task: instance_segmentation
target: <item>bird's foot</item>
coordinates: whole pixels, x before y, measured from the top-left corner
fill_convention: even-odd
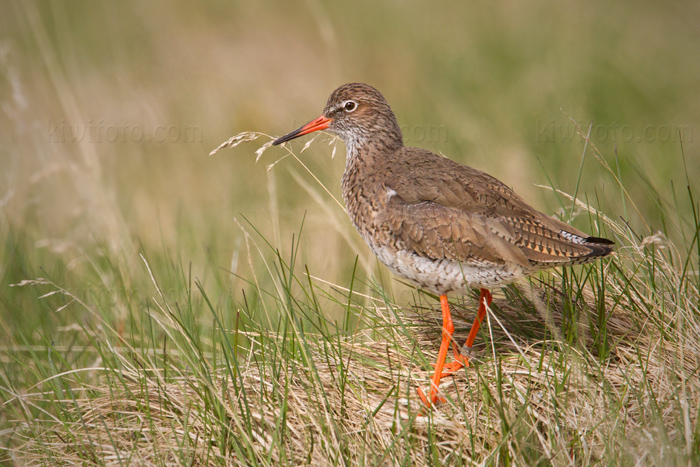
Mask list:
[[[456,345],[453,345],[454,357],[454,361],[450,362],[446,362],[443,367],[443,371],[440,375],[440,379],[450,376],[457,372],[464,367],[468,367],[470,364],[470,358],[474,358],[474,352],[469,352],[468,354],[464,354],[466,346],[459,350]],[[436,367],[436,364],[433,364],[433,367]]]
[[[459,355],[455,354],[455,359],[468,362],[477,363],[479,362],[479,357],[481,353],[476,351],[471,347],[464,345],[459,349]],[[464,366],[468,366],[467,362]]]
[[[465,359],[464,361],[454,361],[446,363],[443,368],[443,372],[441,373],[440,378],[444,378],[445,377],[450,376],[457,372],[462,368],[469,365],[468,360]]]
[[[419,396],[426,409],[430,409],[433,406],[439,403],[444,403],[445,401],[444,397],[439,396],[437,390],[431,390],[430,398],[427,397],[422,389],[419,387],[416,389]]]

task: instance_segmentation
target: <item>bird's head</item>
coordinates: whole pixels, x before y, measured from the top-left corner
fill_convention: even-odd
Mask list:
[[[321,130],[326,130],[339,136],[346,144],[350,152],[372,141],[388,148],[397,148],[403,145],[401,131],[394,114],[389,105],[381,93],[371,86],[361,83],[350,83],[341,86],[334,91],[329,98],[321,116],[296,130],[274,141],[275,146],[309,133]]]

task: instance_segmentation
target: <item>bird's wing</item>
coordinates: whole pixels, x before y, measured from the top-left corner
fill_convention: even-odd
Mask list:
[[[413,170],[395,170],[386,189],[395,194],[387,202],[383,221],[389,225],[395,237],[422,256],[438,259],[442,258],[460,261],[480,260],[498,263],[509,262],[528,267],[533,262],[554,266],[605,253],[588,240],[588,235],[534,209],[502,182],[485,173],[438,156],[431,157],[402,157]]]
[[[407,203],[397,194],[388,201],[386,207],[378,221],[388,226],[400,247],[416,253],[421,256],[433,259],[446,259],[455,261],[484,262],[495,264],[503,264],[507,262],[514,262],[524,267],[528,266],[527,256],[509,240],[516,235],[511,228],[495,219],[445,206],[429,201],[418,203]]]

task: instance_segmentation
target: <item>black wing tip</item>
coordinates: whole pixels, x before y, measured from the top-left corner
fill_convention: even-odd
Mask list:
[[[605,238],[597,237],[590,236],[585,239],[585,243],[601,245],[613,245],[616,243],[613,241]]]
[[[591,248],[591,252],[586,255],[585,254],[585,258],[592,258],[603,257],[607,256],[613,252],[614,248],[615,242],[605,238],[595,237],[586,237],[584,244],[589,248]]]

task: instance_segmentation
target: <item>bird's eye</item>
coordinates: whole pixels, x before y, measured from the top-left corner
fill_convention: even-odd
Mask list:
[[[349,100],[344,105],[344,107],[345,111],[350,112],[354,111],[357,107],[357,105],[355,101]]]

